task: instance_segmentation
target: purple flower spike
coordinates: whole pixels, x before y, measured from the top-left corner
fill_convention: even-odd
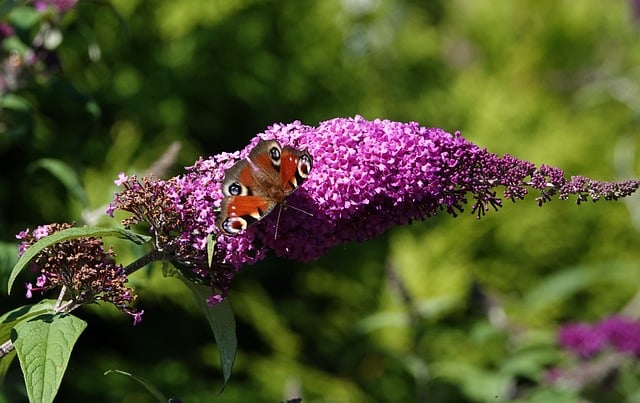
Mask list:
[[[628,354],[640,359],[640,322],[633,319],[620,316],[611,316],[594,325],[582,323],[572,324],[567,325],[562,328],[558,336],[560,344],[567,349],[576,353],[582,358],[588,359],[596,355],[606,349],[611,349],[618,352]]]
[[[163,250],[177,251],[177,261],[191,266],[199,274],[212,272],[206,265],[207,235],[212,233],[217,240],[215,261],[235,268],[261,260],[269,249],[278,255],[302,261],[317,259],[333,247],[345,242],[370,240],[392,226],[406,224],[444,212],[456,217],[469,203],[471,212],[480,218],[489,210],[503,206],[496,187],[504,188],[504,197],[514,201],[524,198],[531,189],[538,191],[537,203],[541,205],[555,196],[564,199],[576,194],[578,203],[587,200],[613,200],[630,195],[638,189],[639,181],[601,182],[581,177],[566,179],[562,170],[544,165],[538,168],[533,164],[507,155],[500,157],[467,141],[458,132],[451,134],[437,128],[427,128],[415,123],[403,123],[386,120],[369,121],[358,117],[331,119],[314,128],[296,121],[290,124],[275,124],[259,135],[241,152],[221,154],[197,161],[185,175],[165,181],[138,180],[121,175],[120,181],[126,190],[116,196],[109,212],[119,208],[135,215],[126,224],[137,221],[149,222]],[[236,236],[223,236],[216,226],[217,211],[223,197],[221,186],[225,171],[250,152],[260,139],[277,139],[281,144],[307,150],[313,158],[313,168],[305,183],[289,197],[278,222],[276,211]],[[234,270],[217,270],[215,274],[218,289],[225,291]]]
[[[350,241],[361,241],[373,238],[392,226],[405,224],[432,216],[444,211],[454,216],[463,211],[463,205],[471,203],[471,210],[479,218],[492,208],[496,210],[503,204],[495,191],[498,186],[505,186],[505,196],[513,200],[522,199],[531,188],[539,191],[538,203],[542,204],[556,194],[564,200],[574,193],[579,200],[616,199],[630,194],[638,188],[638,181],[615,183],[602,183],[579,177],[565,180],[563,170],[546,166],[536,168],[534,164],[508,156],[500,157],[476,146],[457,134],[451,134],[437,128],[425,128],[416,123],[402,123],[385,120],[368,121],[358,116],[354,118],[328,120],[315,128],[296,122],[286,125],[274,125],[258,136],[265,139],[277,139],[282,143],[308,150],[314,159],[314,167],[305,184],[289,198],[288,204],[312,213],[312,218],[292,209],[285,210],[280,219],[277,240],[273,236],[277,213],[246,231],[279,255],[305,261],[316,259],[338,244]],[[196,163],[193,169],[197,176],[213,169],[215,183],[234,161],[222,162],[219,158]],[[245,157],[258,140],[254,140],[239,156]],[[217,185],[215,197],[218,201],[222,196]],[[229,238],[221,238],[219,242],[229,242]]]
[[[577,354],[582,358],[587,359],[593,357],[605,347],[607,342],[606,336],[600,332],[595,331],[592,325],[582,323],[568,325],[562,328],[558,336],[560,344],[565,348]]]
[[[597,330],[605,335],[610,345],[618,351],[630,354],[640,359],[640,322],[620,316],[613,316],[604,320],[597,325]]]

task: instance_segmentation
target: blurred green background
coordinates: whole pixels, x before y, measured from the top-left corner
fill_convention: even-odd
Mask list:
[[[15,233],[51,221],[120,225],[102,214],[117,188],[112,184],[119,172],[144,173],[178,140],[182,147],[164,177],[180,174],[199,157],[239,149],[271,123],[298,120],[311,125],[335,117],[354,116],[410,121],[455,131],[490,151],[563,168],[569,174],[608,180],[635,177],[640,163],[637,153],[640,110],[640,20],[635,20],[631,2],[509,0],[325,0],[321,1],[181,0],[84,0],[58,22],[64,38],[57,50],[62,69],[49,80],[30,80],[16,92],[21,107],[4,108],[0,132],[0,229],[3,273],[9,273],[15,254]],[[307,402],[427,402],[578,401],[581,391],[554,388],[545,382],[545,369],[567,361],[554,343],[558,325],[570,321],[595,320],[619,311],[639,318],[640,308],[632,301],[640,289],[640,199],[580,205],[556,200],[538,209],[532,196],[479,220],[467,212],[455,219],[445,215],[393,230],[368,243],[343,245],[316,262],[304,264],[272,258],[244,270],[234,282],[230,296],[238,322],[239,349],[231,381],[222,395],[215,397],[222,385],[216,346],[188,291],[178,281],[162,278],[159,266],[136,274],[130,279],[139,292],[145,320],[133,329],[130,317],[103,307],[88,307],[76,313],[90,323],[75,349],[58,401],[151,402],[151,396],[128,378],[102,373],[116,368],[146,377],[166,394],[191,402],[276,402],[300,396]],[[0,402],[25,400],[17,361],[1,389]],[[640,402],[638,370],[608,396]],[[28,302],[19,288],[0,301],[3,312]],[[116,245],[123,264],[133,260],[143,252]],[[60,161],[78,177],[61,171]]]

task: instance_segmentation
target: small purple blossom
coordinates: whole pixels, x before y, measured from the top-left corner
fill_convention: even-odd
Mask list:
[[[522,199],[531,191],[538,192],[537,203],[542,205],[554,196],[564,200],[575,194],[578,203],[588,200],[613,200],[630,195],[638,189],[639,181],[601,182],[578,176],[566,179],[562,170],[544,165],[539,167],[511,156],[497,156],[464,139],[458,132],[451,134],[441,129],[424,127],[415,122],[403,123],[386,120],[368,121],[358,115],[354,118],[338,118],[323,122],[314,128],[296,121],[290,124],[275,124],[256,137],[241,152],[225,153],[197,161],[184,175],[166,181],[119,177],[124,190],[117,195],[109,210],[121,209],[133,213],[126,225],[141,221],[149,222],[159,249],[174,253],[176,261],[191,268],[196,275],[212,278],[215,290],[210,302],[221,301],[216,295],[224,296],[235,271],[244,265],[260,261],[270,249],[278,255],[303,261],[316,259],[335,246],[345,242],[369,240],[393,226],[406,224],[445,212],[455,217],[470,204],[470,211],[479,218],[492,209],[498,210],[503,202],[497,192],[499,187],[504,189],[503,197],[514,201]],[[278,237],[274,237],[277,214],[272,214],[236,236],[224,236],[215,225],[222,197],[221,186],[225,171],[240,159],[245,158],[260,139],[277,139],[281,144],[307,150],[314,160],[314,166],[306,182],[288,198],[287,204],[293,207],[282,211],[278,225]],[[216,239],[214,262],[219,263],[213,268],[208,268],[206,249],[209,233]],[[310,217],[296,209],[311,213]]]
[[[133,324],[134,326],[141,322],[142,318],[143,313],[144,315],[144,310],[140,310],[138,311],[127,311],[128,314],[132,315],[134,319],[134,323]]]
[[[32,298],[33,294],[32,295],[33,285],[30,283],[26,283],[25,285],[26,291],[26,295],[25,295],[28,299]]]
[[[26,290],[26,298],[33,298],[33,291],[44,291],[51,287],[48,285],[49,281],[48,282],[47,274],[43,273],[37,277],[35,287],[30,283],[25,284]],[[56,282],[51,282],[54,283]]]
[[[114,181],[114,183],[116,186],[120,186],[124,184],[129,179],[127,175],[125,173],[121,172],[118,176],[118,179]]]
[[[26,229],[16,234],[16,238],[20,240],[24,240],[31,236],[29,234],[30,229]],[[21,256],[23,255],[25,251],[29,244],[26,242],[21,242],[19,245],[18,255]]]
[[[38,240],[49,235],[49,227],[44,225],[43,226],[39,226],[34,230],[32,236],[36,239],[34,240]]]
[[[16,236],[16,239],[18,239],[22,240],[28,237],[29,235],[30,230],[28,228],[24,230],[19,232]]]

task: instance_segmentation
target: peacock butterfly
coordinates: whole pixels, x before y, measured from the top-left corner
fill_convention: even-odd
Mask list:
[[[277,206],[286,204],[286,198],[298,188],[307,178],[312,167],[313,159],[307,150],[298,150],[289,146],[282,147],[277,140],[261,140],[250,152],[248,158],[240,161],[225,171],[222,187],[224,198],[221,205],[221,211],[217,221],[221,231],[228,235],[234,235],[263,218]]]

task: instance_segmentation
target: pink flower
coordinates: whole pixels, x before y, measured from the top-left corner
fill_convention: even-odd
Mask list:
[[[41,11],[46,11],[49,7],[53,7],[59,12],[65,12],[72,8],[77,4],[77,0],[36,0],[34,3],[34,8],[38,11],[43,12]]]
[[[620,352],[630,354],[640,359],[640,322],[632,319],[619,316],[611,316],[596,324],[590,324],[580,323],[567,325],[562,328],[558,336],[560,344],[567,349],[576,353],[583,358],[591,358],[606,348],[611,348]]]

